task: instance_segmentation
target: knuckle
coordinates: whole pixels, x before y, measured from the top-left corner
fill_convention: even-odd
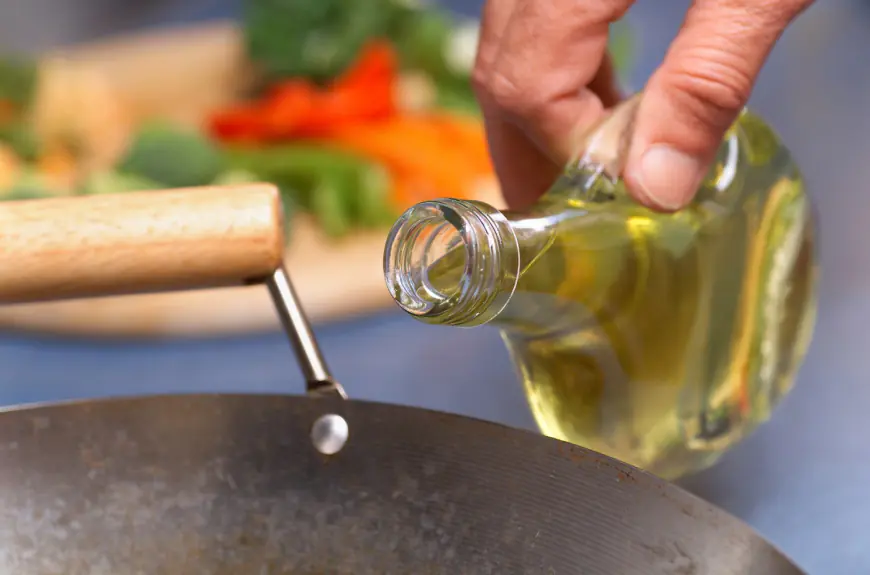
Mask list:
[[[668,84],[677,104],[683,112],[702,124],[711,124],[717,128],[726,127],[732,117],[741,110],[750,96],[754,80],[753,75],[744,71],[744,63],[722,51],[698,50],[693,55],[681,59],[680,64],[672,69],[668,76]]]
[[[736,5],[736,9],[744,11],[748,17],[752,18],[757,27],[762,27],[783,28],[792,20],[812,4],[814,0],[783,0],[776,2],[764,2],[754,3],[747,5],[743,2],[735,2],[731,2]]]
[[[487,67],[478,61],[472,69],[470,79],[471,85],[478,98],[485,98],[488,94],[488,84],[489,72]]]
[[[523,80],[496,70],[487,75],[484,90],[487,98],[500,110],[507,116],[519,119],[533,119],[541,105],[534,89],[530,89]]]
[[[624,1],[614,2],[610,0],[598,0],[597,2],[589,3],[589,10],[593,12],[597,17],[597,21],[612,23],[621,20],[627,13],[633,3]]]

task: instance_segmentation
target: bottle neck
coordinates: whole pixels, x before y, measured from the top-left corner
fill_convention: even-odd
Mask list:
[[[517,238],[507,218],[499,211],[485,203],[451,199],[441,199],[419,203],[407,210],[394,225],[388,236],[384,258],[385,279],[391,295],[401,308],[419,320],[429,323],[467,327],[484,324],[497,316],[508,303],[517,285],[520,264]]]

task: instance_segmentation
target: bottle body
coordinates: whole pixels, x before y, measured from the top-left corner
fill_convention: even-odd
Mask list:
[[[791,386],[808,345],[814,321],[817,273],[813,213],[798,171],[789,154],[769,128],[757,118],[745,112],[726,136],[711,174],[691,207],[674,214],[655,213],[627,199],[620,181],[603,177],[599,164],[584,162],[571,166],[528,214],[504,213],[486,248],[472,231],[449,242],[440,257],[429,258],[421,268],[436,299],[446,285],[465,290],[466,302],[440,303],[450,313],[477,302],[479,314],[465,312],[446,322],[443,314],[415,314],[423,320],[460,325],[489,322],[499,327],[521,378],[534,417],[544,434],[599,451],[671,479],[707,466],[766,419]],[[504,273],[475,295],[475,276],[496,258]],[[472,205],[469,213],[479,209],[488,218],[495,210]],[[479,256],[488,249],[495,254],[487,261]],[[463,230],[456,217],[446,225]],[[397,271],[395,259],[384,262]]]

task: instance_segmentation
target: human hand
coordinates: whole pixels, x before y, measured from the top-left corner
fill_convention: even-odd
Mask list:
[[[482,108],[494,166],[508,204],[516,210],[530,206],[553,182],[570,155],[571,139],[577,127],[590,126],[620,99],[607,49],[609,25],[624,16],[634,0],[487,0],[483,13],[480,42],[472,80]],[[658,70],[649,78],[636,118],[633,138],[623,177],[633,198],[652,209],[671,212],[688,204],[701,182],[723,136],[747,102],[757,75],[773,46],[789,23],[811,4],[813,0],[694,0],[680,31]]]

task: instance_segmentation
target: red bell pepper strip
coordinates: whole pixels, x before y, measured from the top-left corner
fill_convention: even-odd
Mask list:
[[[394,91],[398,67],[395,55],[388,43],[377,41],[366,46],[352,66],[325,89],[319,89],[304,79],[292,79],[273,86],[263,100],[217,112],[209,120],[209,131],[216,138],[227,141],[259,141],[282,140],[305,137],[324,137],[342,125],[386,118],[396,114]]]

